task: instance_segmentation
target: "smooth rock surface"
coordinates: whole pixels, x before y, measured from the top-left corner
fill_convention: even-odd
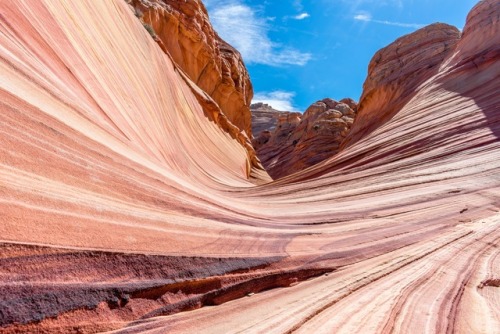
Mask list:
[[[437,23],[423,28],[411,34],[401,37],[393,43],[377,52],[372,59],[368,68],[368,76],[363,86],[363,91],[359,105],[360,112],[353,130],[343,145],[347,145],[365,136],[385,122],[392,118],[397,111],[415,95],[418,87],[438,72],[443,61],[453,53],[460,38],[460,31],[456,28],[447,24]]]
[[[305,170],[258,187],[247,179],[252,170],[246,148],[213,120],[191,83],[151,38],[123,0],[97,1],[0,1],[0,333],[93,333],[107,331],[122,333],[408,333],[416,330],[426,333],[497,333],[500,326],[499,282],[500,278],[500,81],[500,3],[496,0],[483,0],[472,10],[460,39],[446,25],[429,27],[386,48],[382,59],[392,60],[391,49],[413,50],[422,58],[417,69],[413,62],[397,65],[389,83],[384,81],[389,72],[372,66],[360,108],[348,143],[338,154]],[[448,44],[439,55],[428,52],[433,67],[425,69],[425,54],[401,41],[421,45]],[[414,39],[440,35],[437,42]],[[408,65],[417,73],[407,79]],[[254,170],[254,178],[265,177]]]

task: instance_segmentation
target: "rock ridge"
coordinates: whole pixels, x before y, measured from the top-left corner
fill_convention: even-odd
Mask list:
[[[252,138],[251,125],[250,102],[253,96],[253,90],[249,75],[239,52],[219,37],[212,27],[204,4],[198,0],[183,2],[172,0],[161,0],[157,1],[143,0],[132,0],[131,2],[137,14],[141,16],[144,21],[152,26],[156,34],[174,61],[198,87],[209,94],[218,105],[227,118],[250,138]]]
[[[359,104],[359,113],[352,131],[344,143],[344,147],[360,139],[391,118],[406,103],[411,99],[418,87],[439,71],[439,68],[443,61],[453,53],[460,39],[461,33],[457,28],[447,24],[435,23],[420,29],[415,32],[399,38],[394,42],[377,52],[373,57],[368,67],[368,75],[363,85],[363,91]]]

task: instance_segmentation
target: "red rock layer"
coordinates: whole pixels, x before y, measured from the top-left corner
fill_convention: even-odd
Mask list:
[[[174,60],[197,86],[210,95],[228,118],[230,122],[237,126],[241,131],[245,131],[248,138],[252,138],[251,123],[250,102],[253,96],[253,90],[247,70],[239,52],[219,37],[212,27],[205,7],[201,1],[197,0],[184,1],[168,0],[155,1],[143,0],[134,0],[132,2],[137,13],[144,21],[152,26],[156,34]]]
[[[290,113],[286,111],[281,111],[274,109],[272,106],[259,102],[251,105],[250,107],[252,115],[252,132],[255,137],[259,137],[264,130],[270,133],[276,129],[280,116]],[[260,145],[264,143],[258,144],[256,145]]]
[[[34,332],[81,333],[115,329],[122,333],[202,333],[249,332],[272,333],[408,333],[418,328],[427,333],[491,333],[500,327],[498,288],[500,225],[500,103],[499,88],[500,66],[499,1],[481,1],[470,13],[463,35],[442,62],[412,78],[421,82],[407,95],[388,95],[384,105],[398,110],[373,109],[370,114],[375,125],[332,158],[270,184],[255,186],[247,181],[247,150],[207,117],[192,89],[122,1],[44,1],[0,3],[0,233],[2,245],[0,255],[0,330],[4,333]],[[371,109],[367,99],[359,114]],[[208,304],[218,305],[179,313]],[[408,72],[404,66],[398,69],[401,76]]]
[[[363,86],[363,91],[359,105],[360,111],[357,118],[356,125],[345,142],[344,146],[365,136],[385,122],[392,118],[415,94],[418,87],[439,71],[439,67],[445,59],[453,53],[460,38],[460,31],[453,26],[439,23],[430,25],[411,34],[401,37],[393,43],[377,52],[372,59],[368,68],[368,76]]]
[[[134,0],[128,1],[134,13],[150,31],[162,50],[169,56],[182,76],[191,88],[198,101],[202,106],[207,117],[242,145],[247,151],[249,178],[255,183],[264,183],[270,180],[263,168],[250,141],[252,137],[249,104],[254,94],[247,70],[238,51],[233,48],[219,37],[211,26],[206,9],[200,1],[181,2],[166,0],[158,1]]]
[[[351,99],[344,99],[338,102],[328,98],[315,103],[308,108],[304,114],[274,111],[274,117],[269,116],[270,112],[266,111],[267,117],[263,116],[263,112],[259,110],[252,110],[254,120],[262,122],[268,118],[271,130],[262,131],[252,142],[259,158],[269,175],[275,179],[280,178],[305,169],[329,158],[338,153],[341,144],[349,132],[356,116],[357,104]]]

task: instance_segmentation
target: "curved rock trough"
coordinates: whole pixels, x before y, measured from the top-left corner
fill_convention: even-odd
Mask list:
[[[39,0],[41,1],[0,1],[0,333],[143,333],[408,333],[418,328],[427,333],[499,333],[500,323],[500,138],[500,1],[484,0],[473,8],[462,33],[448,25],[434,24],[398,40],[373,56],[354,124],[333,157],[272,182],[251,149],[247,119],[229,115],[217,104],[225,98],[207,94],[174,57],[162,51],[125,1]]]

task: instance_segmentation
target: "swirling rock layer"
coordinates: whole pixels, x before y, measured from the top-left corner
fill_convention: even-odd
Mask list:
[[[264,171],[250,140],[252,136],[251,119],[249,105],[253,95],[253,90],[247,70],[239,52],[219,37],[210,23],[206,9],[202,2],[197,0],[186,2],[163,0],[159,1],[139,0],[126,0],[133,12],[150,31],[154,39],[160,47],[172,60],[177,68],[183,75],[209,118],[241,144],[246,149],[249,162],[248,168],[255,183],[266,182],[270,180]]]
[[[253,96],[253,90],[249,75],[239,52],[219,37],[211,26],[206,9],[202,2],[198,0],[183,1],[171,0],[152,1],[148,0],[133,0],[132,3],[137,14],[146,22],[150,24],[175,63],[183,69],[191,80],[197,84],[200,88],[211,96],[231,122],[235,125],[250,138],[252,137],[251,124],[250,102]]]
[[[400,38],[390,45],[376,53],[369,64],[368,76],[363,86],[363,93],[360,100],[360,111],[356,125],[345,144],[363,137],[394,116],[401,108],[406,103],[413,97],[419,86],[439,71],[440,64],[453,53],[460,38],[460,31],[452,26],[438,23],[428,26],[413,33]]]
[[[0,332],[5,333],[92,333],[111,329],[119,333],[294,333],[409,333],[417,328],[427,333],[495,333],[500,326],[498,289],[500,261],[500,103],[499,88],[500,66],[499,1],[483,0],[472,10],[463,33],[438,56],[428,52],[433,68],[418,68],[414,77],[405,77],[414,63],[403,62],[392,75],[403,91],[395,95],[373,64],[369,73],[384,86],[364,95],[357,115],[366,121],[354,124],[348,141],[338,154],[303,171],[259,187],[248,181],[248,151],[209,117],[192,85],[153,41],[124,1],[42,1],[0,2],[0,294]],[[405,49],[407,58],[413,54],[411,44],[426,45],[425,41],[412,39],[440,35],[437,25],[398,40],[411,45],[386,48],[383,59],[394,58],[387,50]]]

